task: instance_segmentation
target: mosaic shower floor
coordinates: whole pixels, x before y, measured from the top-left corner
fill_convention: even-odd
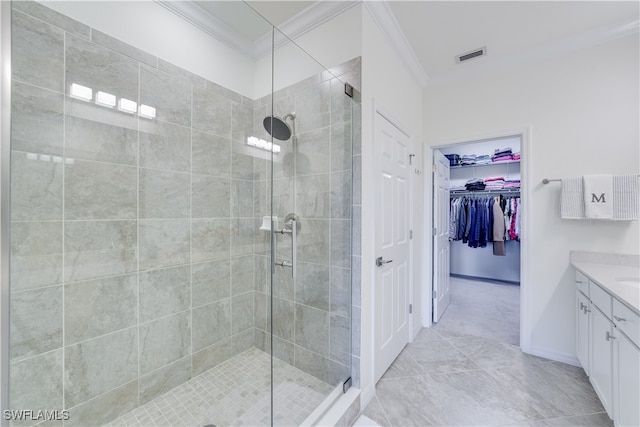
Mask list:
[[[263,426],[270,425],[270,410],[271,402],[270,385],[271,379],[269,354],[254,348],[241,353],[168,392],[111,422],[108,426],[203,426],[212,424],[218,427],[225,426]],[[285,426],[300,425],[313,410],[321,403],[334,387],[278,359],[274,359],[274,425]]]

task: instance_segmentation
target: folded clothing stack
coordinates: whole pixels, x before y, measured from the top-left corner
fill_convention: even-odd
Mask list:
[[[520,188],[520,181],[521,180],[517,179],[510,180],[509,179],[505,181],[504,184],[503,188],[505,189],[516,188]]]
[[[515,160],[520,160],[520,154],[519,152],[517,153],[513,153],[512,155],[512,159]]]
[[[476,157],[475,162],[477,165],[490,164],[491,164],[492,161],[490,156],[488,155],[480,155]]]
[[[505,147],[507,148],[500,149],[496,149],[495,148],[494,153],[491,157],[493,162],[508,161],[513,160],[511,147]]]
[[[502,190],[505,183],[505,181],[503,177],[491,177],[489,178],[485,178],[484,180],[485,188],[488,190]]]
[[[465,155],[461,156],[460,163],[462,165],[472,165],[476,164],[476,156],[475,154],[471,154],[469,155]]]
[[[460,162],[460,156],[457,154],[446,154],[445,157],[449,160],[450,166],[455,166],[459,164]]]
[[[465,185],[467,191],[471,191],[484,190],[486,186],[483,180],[479,178],[474,178],[469,180],[468,180]]]

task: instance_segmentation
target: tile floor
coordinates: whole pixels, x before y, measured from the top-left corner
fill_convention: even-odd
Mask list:
[[[376,386],[376,395],[362,414],[381,426],[483,426],[487,425],[508,426],[613,426],[612,422],[608,417],[582,369],[572,366],[524,354],[518,347],[511,344],[517,337],[514,330],[514,313],[520,313],[514,306],[515,289],[506,285],[488,284],[457,279],[452,284],[452,296],[451,305],[437,326],[421,331],[414,342],[405,348]],[[359,425],[372,425],[363,422],[363,416]],[[475,284],[480,288],[470,289]]]
[[[263,426],[270,425],[271,409],[270,384],[271,380],[270,367],[270,355],[254,348],[246,351],[228,360],[149,402],[111,422],[108,426],[204,426],[210,424],[218,426]],[[278,359],[274,359],[274,425],[282,426],[299,425],[321,403],[334,387]]]

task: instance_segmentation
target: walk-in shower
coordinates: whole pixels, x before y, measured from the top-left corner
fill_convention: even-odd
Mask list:
[[[11,112],[11,136],[1,141],[11,160],[10,205],[3,205],[2,237],[10,250],[1,253],[12,275],[2,282],[3,307],[10,302],[10,336],[3,341],[3,394],[12,425],[47,425],[51,417],[66,425],[293,425],[312,422],[319,406],[350,384],[352,361],[352,245],[354,201],[352,190],[359,105],[344,92],[344,75],[358,76],[359,59],[340,65],[336,74],[327,71],[242,2],[121,2],[116,9],[108,2],[52,2],[16,1],[3,4],[3,31],[9,9],[12,49],[3,51],[3,65],[11,63]],[[249,46],[245,38],[216,39],[232,30],[247,35],[239,23],[250,23],[255,42]],[[228,20],[225,33],[202,25]],[[196,14],[218,15],[193,25]],[[123,23],[135,21],[139,31],[128,31]],[[289,64],[302,64],[292,71]]]

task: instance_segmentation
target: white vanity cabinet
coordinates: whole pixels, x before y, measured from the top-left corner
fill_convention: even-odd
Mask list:
[[[602,286],[588,279],[581,271],[576,271],[576,354],[589,378],[608,415],[613,419],[616,426],[640,426],[640,315],[619,300]]]

